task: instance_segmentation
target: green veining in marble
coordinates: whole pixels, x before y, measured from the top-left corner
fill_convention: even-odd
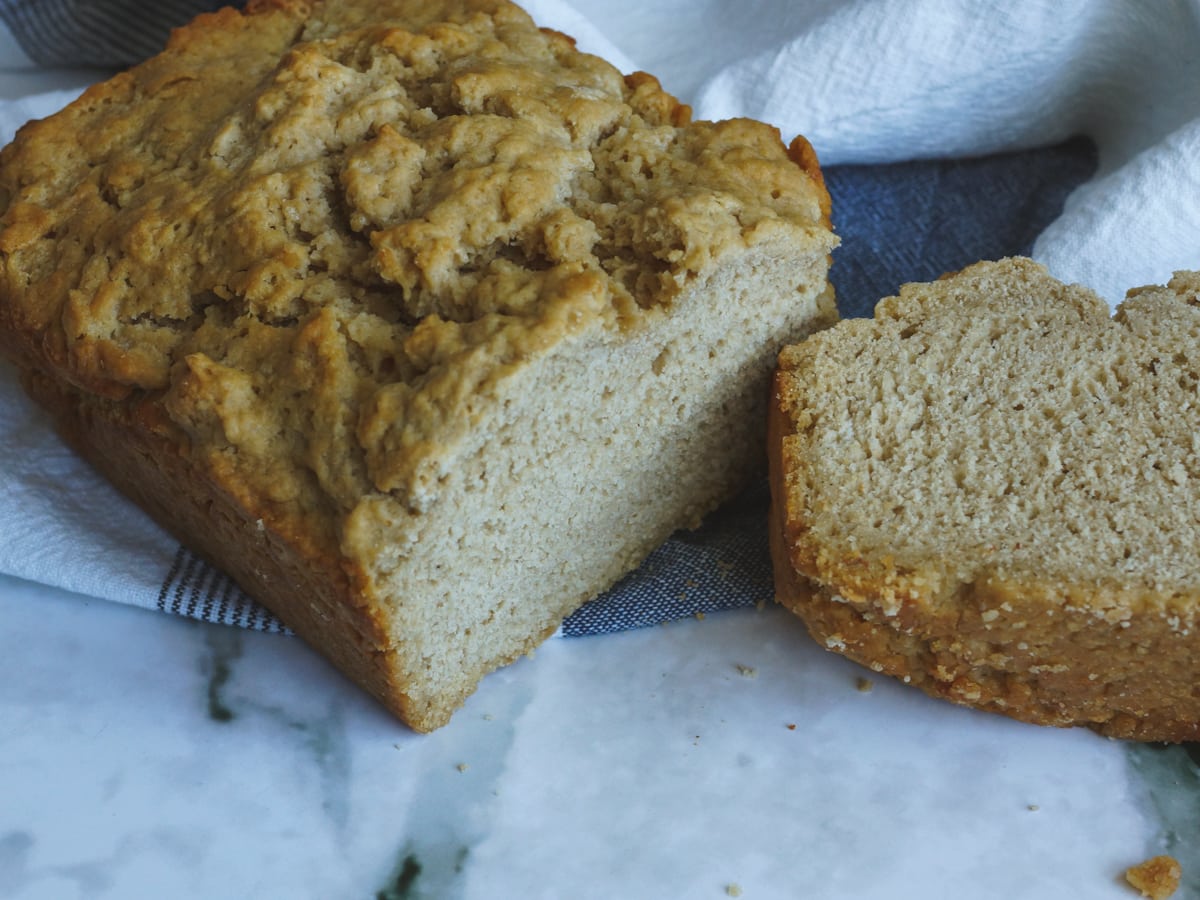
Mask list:
[[[462,845],[432,845],[417,841],[410,841],[401,852],[399,861],[382,889],[376,892],[374,900],[444,900],[461,895],[461,884],[458,877],[462,875],[469,853],[469,847]]]
[[[291,721],[290,726],[304,735],[306,748],[311,752],[319,774],[323,809],[330,820],[341,831],[349,825],[349,787],[351,779],[351,751],[347,738],[343,711],[332,703],[324,716],[303,721]]]
[[[257,726],[270,729],[292,741],[297,741],[311,756],[314,772],[318,779],[322,808],[331,823],[342,833],[348,827],[350,815],[349,798],[352,763],[352,753],[347,735],[344,711],[336,701],[329,701],[323,714],[319,713],[316,702],[305,708],[295,708],[279,704],[262,702],[252,696],[239,695],[237,715],[246,723],[255,722]],[[218,690],[218,709],[225,707]]]
[[[207,657],[202,661],[202,669],[207,678],[207,708],[209,717],[212,721],[220,723],[230,723],[236,718],[236,714],[226,701],[224,691],[233,672],[233,664],[242,654],[242,643],[241,636],[237,629],[207,626],[205,630],[205,644],[209,652]]]
[[[1159,830],[1146,855],[1168,854],[1176,858],[1182,867],[1183,877],[1177,898],[1200,898],[1200,842],[1196,839],[1200,826],[1200,744],[1167,745],[1157,744],[1130,744],[1127,751],[1131,767],[1138,774],[1146,805],[1159,824]]]
[[[513,750],[516,737],[515,723],[532,697],[531,691],[526,689],[503,692],[498,705],[482,714],[475,703],[458,712],[450,724],[421,738],[421,776],[418,789],[410,801],[404,839],[396,841],[401,848],[395,857],[399,861],[376,896],[378,900],[458,900],[464,895],[469,877],[468,867],[473,849],[486,840],[499,802],[498,787],[504,777],[507,757]],[[414,765],[410,757],[396,760],[398,765]]]
[[[376,900],[413,900],[414,896],[412,892],[417,883],[421,870],[421,866],[414,853],[406,853],[398,865],[395,872],[385,887],[376,893]]]
[[[239,721],[245,726],[273,729],[292,740],[298,740],[311,755],[320,791],[322,808],[333,825],[343,832],[349,823],[349,789],[351,766],[351,753],[347,738],[344,712],[336,702],[329,702],[321,715],[318,703],[269,702],[248,678],[239,683],[235,701],[230,698],[237,662],[243,657],[244,645],[243,632],[236,628],[202,623],[205,651],[200,661],[200,670],[205,680],[205,693],[208,718],[221,725]]]

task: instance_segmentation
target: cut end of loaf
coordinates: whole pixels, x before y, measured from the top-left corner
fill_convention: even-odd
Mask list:
[[[931,284],[910,285],[880,303],[872,320],[848,321],[783,353],[772,401],[776,561],[782,601],[803,617],[820,643],[950,700],[1045,724],[1087,724],[1109,735],[1182,741],[1200,734],[1200,702],[1191,688],[1200,676],[1200,574],[1193,551],[1200,539],[1200,315],[1194,274],[1180,273],[1168,287],[1134,291],[1112,319],[1104,302],[1084,288],[1059,283],[1029,260],[982,263]]]
[[[439,506],[418,516],[397,515],[396,507],[370,503],[359,510],[361,532],[390,534],[389,542],[363,544],[360,552],[370,589],[392,613],[394,682],[409,685],[407,719],[423,730],[441,725],[486,673],[525,654],[556,629],[564,617],[632,569],[677,528],[694,527],[722,501],[731,497],[762,464],[766,385],[774,354],[763,351],[779,332],[805,334],[830,325],[836,316],[831,290],[823,289],[823,260],[779,266],[777,250],[750,257],[696,285],[654,329],[615,341],[612,336],[554,357],[530,377],[555,386],[552,403],[530,383],[515,383],[503,404],[508,413],[488,430],[485,443],[447,478]],[[416,534],[419,551],[404,559],[393,548]],[[791,280],[807,264],[810,288],[798,292]]]

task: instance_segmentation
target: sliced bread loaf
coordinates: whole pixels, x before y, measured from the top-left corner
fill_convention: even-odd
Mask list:
[[[61,114],[25,127],[0,158],[0,342],[76,447],[182,539],[218,563],[293,628],[417,730],[441,726],[486,672],[531,650],[572,610],[613,583],[677,528],[691,526],[744,482],[761,456],[768,380],[779,347],[837,318],[826,274],[833,244],[827,196],[811,148],[800,138],[787,149],[775,129],[750,121],[698,123],[647,74],[626,77],[502,0],[253,0],[244,13],[225,8],[177,32],[163,55],[90,90]]]
[[[977,264],[932,284],[911,284],[879,303],[873,319],[847,321],[782,353],[773,396],[771,429],[772,537],[780,600],[804,619],[812,635],[826,647],[941,697],[1037,723],[1090,726],[1108,735],[1153,740],[1195,740],[1200,734],[1200,402],[1200,273],[1178,273],[1167,287],[1133,290],[1112,319],[1104,301],[1081,287],[1061,284],[1028,259]]]

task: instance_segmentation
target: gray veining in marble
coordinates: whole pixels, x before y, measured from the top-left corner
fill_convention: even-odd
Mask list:
[[[1129,744],[1126,749],[1135,780],[1147,809],[1148,818],[1158,823],[1158,828],[1142,853],[1147,858],[1160,854],[1170,854],[1180,862],[1183,873],[1179,897],[1200,897],[1200,744],[1168,746],[1159,744]],[[1132,859],[1131,864],[1142,860]]]

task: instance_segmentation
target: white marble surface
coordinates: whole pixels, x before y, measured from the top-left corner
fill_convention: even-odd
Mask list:
[[[899,684],[877,680],[868,693],[857,689],[862,670],[816,647],[783,610],[746,611],[598,638],[551,640],[534,657],[494,674],[445,729],[423,737],[405,730],[293,638],[230,629],[83,598],[0,576],[0,898],[15,900],[86,898],[616,898],[790,898],[1125,898],[1137,896],[1122,881],[1122,870],[1180,839],[1170,820],[1194,814],[1197,793],[1179,792],[1182,808],[1165,814],[1155,784],[1195,776],[1182,749],[1133,748],[1080,731],[1041,729],[937,702]]]

